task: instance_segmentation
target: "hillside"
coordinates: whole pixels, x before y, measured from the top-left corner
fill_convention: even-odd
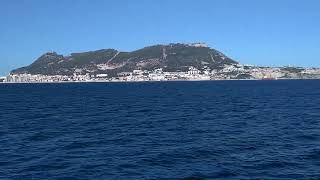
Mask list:
[[[229,58],[217,50],[210,48],[203,44],[178,44],[160,45],[151,46],[130,52],[121,52],[114,49],[104,49],[96,51],[77,53],[73,53],[69,56],[60,55],[54,52],[49,52],[44,54],[34,61],[31,65],[14,70],[10,73],[15,74],[21,74],[25,73],[30,74],[57,75],[70,75],[74,73],[81,74],[87,74],[85,73],[93,74],[106,73],[112,75],[121,72],[130,72],[136,69],[146,70],[150,70],[158,68],[162,68],[167,71],[184,71],[188,69],[188,67],[192,66],[200,69],[206,66],[212,69],[217,69],[221,68],[225,65],[232,64],[238,64],[237,62]]]

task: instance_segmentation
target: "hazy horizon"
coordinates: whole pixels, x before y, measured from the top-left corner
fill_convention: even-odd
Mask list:
[[[5,0],[0,2],[0,21],[2,25],[0,32],[0,38],[3,43],[0,46],[0,76],[6,75],[12,69],[28,65],[45,52],[52,51],[65,55],[74,52],[81,52],[109,48],[113,48],[123,51],[130,51],[156,44],[199,42],[206,42],[209,47],[216,49],[242,64],[249,64],[271,66],[293,65],[307,67],[320,67],[320,61],[316,61],[320,54],[320,47],[316,45],[320,39],[319,35],[320,25],[317,20],[320,16],[319,8],[320,2],[313,0],[304,2],[296,0],[282,0],[281,2],[273,0],[263,1],[245,0],[240,2],[235,0],[221,1],[202,0],[195,2],[190,0],[160,1],[149,1],[143,0],[131,1],[127,0],[113,1],[98,1],[80,0],[76,2],[59,0],[55,1],[43,0],[24,1],[14,0]]]

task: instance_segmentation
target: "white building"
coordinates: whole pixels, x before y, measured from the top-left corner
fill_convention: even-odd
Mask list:
[[[140,70],[133,70],[133,74],[141,75],[145,72],[144,71]]]
[[[191,67],[190,66],[188,73],[190,75],[195,75],[200,73],[200,72],[197,68]]]
[[[207,47],[209,46],[205,43],[201,42],[196,42],[198,43],[192,43],[188,44],[189,46],[198,47]]]
[[[108,76],[108,74],[97,74],[96,77],[99,78],[107,78]]]

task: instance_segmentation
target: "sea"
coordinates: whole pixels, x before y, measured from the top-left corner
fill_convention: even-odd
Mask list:
[[[262,80],[260,81],[206,81],[156,82],[100,83],[6,84],[0,84],[0,179],[8,180],[33,179],[134,179],[298,179],[320,179],[320,80]]]

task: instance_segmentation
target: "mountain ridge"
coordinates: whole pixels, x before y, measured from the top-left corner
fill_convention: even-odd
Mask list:
[[[111,48],[92,51],[71,53],[70,55],[64,56],[55,52],[47,52],[43,54],[28,66],[16,69],[10,72],[13,74],[21,74],[25,73],[32,74],[55,75],[70,75],[74,73],[83,74],[97,74],[106,73],[111,75],[115,75],[118,73],[132,71],[136,69],[145,70],[150,70],[158,68],[162,68],[168,71],[183,71],[191,66],[200,69],[205,67],[209,67],[212,69],[218,69],[227,64],[238,64],[238,62],[232,59],[215,49],[209,48],[206,44],[202,43],[182,44],[184,43],[172,43],[165,45],[161,44],[149,46],[129,52],[121,51]]]

